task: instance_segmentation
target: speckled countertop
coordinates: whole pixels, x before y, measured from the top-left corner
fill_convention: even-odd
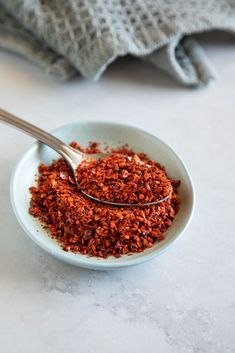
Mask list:
[[[205,44],[209,55],[217,67],[220,77],[209,87],[196,90],[179,87],[167,77],[144,64],[130,59],[122,60],[112,66],[97,84],[77,79],[63,84],[49,77],[23,59],[0,51],[0,106],[26,118],[48,130],[72,121],[91,119],[100,119],[130,123],[153,133],[172,145],[185,161],[191,172],[197,193],[197,203],[194,217],[189,228],[181,239],[167,252],[153,261],[136,267],[110,272],[97,272],[79,269],[63,263],[51,257],[35,245],[22,231],[13,214],[9,197],[9,179],[12,169],[20,156],[32,143],[32,139],[6,126],[0,125],[0,326],[0,352],[5,353],[120,353],[157,353],[235,353],[235,233],[234,221],[235,203],[234,190],[235,160],[234,156],[235,148],[235,46],[234,39],[228,39],[225,44],[221,41]]]

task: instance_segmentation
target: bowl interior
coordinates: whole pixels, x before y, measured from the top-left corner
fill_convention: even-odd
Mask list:
[[[34,219],[28,212],[30,198],[29,187],[35,184],[38,166],[40,162],[49,163],[54,159],[59,158],[58,154],[48,147],[44,145],[36,143],[26,152],[17,165],[13,173],[11,183],[11,198],[14,210],[18,220],[25,231],[38,245],[53,255],[62,260],[81,267],[91,268],[95,269],[114,268],[132,265],[148,260],[165,250],[184,230],[189,222],[192,215],[194,203],[194,193],[191,179],[183,163],[173,150],[163,142],[157,138],[143,131],[133,127],[111,123],[85,122],[76,122],[56,129],[53,134],[68,143],[74,140],[79,142],[86,147],[90,141],[94,141],[107,143],[111,147],[117,147],[128,143],[129,147],[133,149],[137,152],[144,152],[151,158],[164,165],[168,174],[171,178],[180,179],[181,183],[179,190],[179,194],[181,202],[180,209],[172,225],[165,234],[166,237],[164,241],[155,244],[151,249],[147,249],[142,253],[122,257],[118,259],[111,257],[104,259],[90,257],[63,251],[56,242],[50,238],[37,219]],[[101,143],[101,147],[106,146]]]

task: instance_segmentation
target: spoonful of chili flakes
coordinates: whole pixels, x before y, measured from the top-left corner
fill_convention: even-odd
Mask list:
[[[101,159],[89,161],[84,160],[77,169],[77,180],[80,189],[95,200],[100,201],[107,204],[123,206],[149,206],[167,200],[173,191],[173,187],[171,181],[167,176],[164,169],[156,162],[148,159],[143,153],[138,155],[129,150],[125,150],[124,154],[115,152]]]
[[[157,163],[147,159],[144,154],[137,155],[129,151],[125,154],[115,153],[85,153],[80,150],[66,144],[54,136],[26,121],[21,119],[0,108],[0,120],[1,120],[27,133],[53,149],[65,159],[70,168],[79,191],[86,196],[95,201],[114,206],[150,206],[165,201],[171,196],[173,189],[171,181],[167,176],[163,168]]]

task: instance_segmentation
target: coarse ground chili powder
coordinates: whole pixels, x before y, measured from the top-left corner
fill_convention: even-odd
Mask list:
[[[134,203],[142,203],[159,200],[168,195],[167,200],[158,204],[147,207],[118,207],[101,204],[91,200],[79,192],[75,183],[70,169],[64,160],[60,159],[47,166],[42,163],[39,167],[39,175],[36,187],[30,187],[31,197],[29,212],[40,220],[52,238],[56,239],[59,244],[65,251],[80,252],[81,254],[105,258],[111,256],[119,257],[123,254],[129,254],[143,251],[144,249],[152,247],[155,242],[164,240],[164,233],[170,226],[178,210],[179,202],[176,189],[179,184],[179,181],[169,179],[163,167],[157,163],[148,159],[143,153],[137,154],[127,148],[127,146],[116,150],[112,150],[112,154],[104,160],[93,162],[89,165],[85,162],[78,168],[77,173],[82,189],[95,197],[110,201]],[[93,143],[83,152],[92,153],[99,152],[98,143]],[[72,147],[82,150],[77,143],[73,142]]]
[[[124,154],[115,152],[103,159],[96,161],[89,162],[84,161],[77,170],[77,176],[80,188],[90,195],[100,200],[119,203],[136,204],[143,204],[162,200],[173,192],[173,187],[171,181],[167,176],[163,168],[158,164],[151,160],[147,160],[145,155],[143,154],[138,155],[126,150]]]

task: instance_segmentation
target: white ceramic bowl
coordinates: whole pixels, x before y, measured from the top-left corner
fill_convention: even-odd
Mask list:
[[[181,185],[179,189],[179,194],[181,202],[180,209],[172,225],[165,234],[165,240],[159,243],[141,253],[130,256],[125,255],[119,258],[110,257],[106,259],[86,256],[63,251],[55,240],[51,239],[38,221],[28,213],[29,204],[30,198],[29,187],[35,184],[35,175],[40,162],[49,163],[54,159],[59,158],[58,154],[48,147],[42,144],[34,143],[28,151],[22,157],[15,168],[12,175],[10,189],[12,205],[16,216],[20,224],[24,230],[35,243],[52,255],[61,260],[80,267],[95,269],[111,269],[134,265],[147,261],[162,253],[167,248],[183,233],[189,223],[193,213],[194,205],[194,190],[191,178],[183,162],[169,146],[155,136],[134,127],[114,123],[100,122],[78,122],[63,126],[53,131],[54,135],[68,143],[74,140],[79,141],[82,145],[87,146],[90,141],[102,141],[113,147],[121,146],[127,143],[131,148],[137,152],[145,152],[151,159],[155,160],[165,166],[167,172],[170,177],[181,180]]]

